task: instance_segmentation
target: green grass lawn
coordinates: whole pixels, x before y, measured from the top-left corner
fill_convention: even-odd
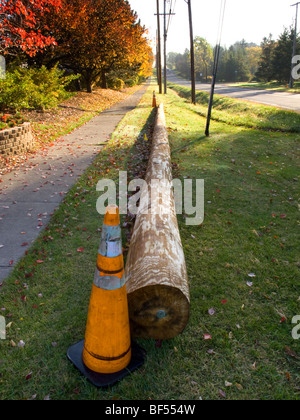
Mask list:
[[[149,142],[143,138],[153,124],[152,85],[136,110],[128,114],[115,132],[112,139],[90,168],[68,195],[46,229],[0,290],[1,315],[5,316],[8,325],[7,340],[0,342],[0,399],[104,399],[151,400],[160,399],[299,399],[299,370],[300,342],[292,339],[292,317],[300,315],[299,260],[299,140],[300,134],[258,130],[212,121],[210,138],[204,138],[205,120],[202,115],[203,105],[193,106],[172,90],[164,97],[157,94],[158,102],[164,102],[175,176],[205,179],[205,220],[202,226],[186,227],[184,216],[179,216],[179,225],[189,274],[191,297],[191,318],[183,334],[172,340],[164,341],[161,348],[156,348],[153,340],[139,340],[140,344],[147,350],[148,356],[144,367],[114,387],[98,391],[76,370],[66,357],[68,347],[83,338],[100,237],[102,218],[96,213],[96,183],[105,176],[118,181],[118,170],[128,170],[132,176],[143,172]],[[209,334],[212,340],[204,340],[204,334]],[[128,246],[124,230],[124,248]],[[26,347],[17,347],[22,339]]]
[[[278,91],[282,91],[294,93],[300,93],[300,83],[299,81],[294,83],[294,88],[290,89],[288,84],[281,83],[279,82],[273,81],[271,82],[247,82],[249,83],[243,82],[230,84],[230,86],[246,88],[251,89],[267,90]]]
[[[220,95],[214,95],[214,105],[212,117],[215,121],[223,122],[229,125],[246,127],[269,131],[276,131],[300,133],[300,114],[268,106],[255,104],[245,101],[224,97]],[[192,109],[200,116],[206,117],[210,94],[206,92],[196,91],[196,98],[197,108]],[[189,100],[191,97],[191,89],[173,84],[168,85],[181,97]]]

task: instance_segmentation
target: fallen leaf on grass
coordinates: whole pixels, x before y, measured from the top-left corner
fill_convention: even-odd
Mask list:
[[[31,379],[32,375],[32,372],[31,372],[24,378],[27,380]]]
[[[222,398],[226,398],[226,394],[223,390],[219,390],[218,392],[219,394]]]
[[[283,316],[280,321],[280,323],[283,323],[287,321],[286,317]]]
[[[212,340],[212,336],[208,334],[204,334],[204,340]]]
[[[77,252],[81,253],[85,250],[83,249],[85,248],[81,247],[77,249]]]
[[[294,351],[287,346],[285,346],[285,350],[287,354],[288,355],[296,359],[296,360],[300,360],[300,358],[295,351]]]

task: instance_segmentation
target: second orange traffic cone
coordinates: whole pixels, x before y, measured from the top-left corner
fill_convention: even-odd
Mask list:
[[[118,372],[127,367],[131,360],[131,344],[129,320],[127,296],[126,286],[124,280],[124,264],[121,237],[119,210],[117,206],[109,206],[105,215],[100,247],[97,260],[97,267],[91,295],[86,330],[84,347],[82,356],[84,364],[91,370],[98,373],[110,374]]]
[[[152,107],[155,108],[157,107],[156,96],[155,90],[153,93],[153,102]]]

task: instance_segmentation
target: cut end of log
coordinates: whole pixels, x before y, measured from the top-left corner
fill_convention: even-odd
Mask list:
[[[188,323],[190,312],[190,305],[188,299],[179,289],[162,285],[155,285],[141,288],[128,295],[129,312],[131,327],[131,333],[134,338],[139,338],[160,340],[173,338],[182,333]]]

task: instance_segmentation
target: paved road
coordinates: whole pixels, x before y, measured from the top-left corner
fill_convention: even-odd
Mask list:
[[[300,112],[300,94],[295,94],[287,92],[278,92],[263,90],[243,89],[245,88],[232,87],[222,84],[217,84],[216,86],[215,93],[220,95],[267,105],[289,110]],[[191,87],[191,82],[180,78],[172,71],[168,69],[168,81],[177,84],[188,87]],[[210,85],[198,83],[196,85],[196,89],[202,91],[210,91]]]
[[[40,151],[29,160],[24,167],[18,169],[1,177],[0,190],[0,287],[3,280],[9,275],[13,268],[29,247],[47,225],[53,212],[60,204],[69,190],[92,162],[103,146],[99,145],[108,141],[118,124],[126,114],[137,106],[146,90],[146,86],[123,101],[106,110],[78,129],[56,142],[53,147]]]

